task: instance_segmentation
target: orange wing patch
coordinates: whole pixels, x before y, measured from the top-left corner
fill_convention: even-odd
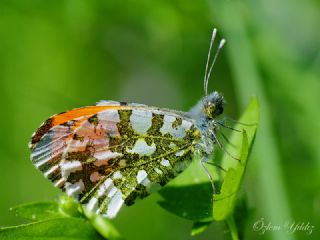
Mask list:
[[[89,107],[78,108],[65,112],[53,116],[45,121],[38,129],[34,134],[32,137],[31,142],[31,148],[38,142],[39,142],[43,135],[49,131],[52,127],[66,123],[71,120],[78,119],[76,118],[87,116],[89,117],[85,118],[81,121],[76,124],[78,126],[79,124],[93,115],[99,113],[97,112],[103,111],[109,109],[118,109],[131,108],[127,106],[87,106]]]
[[[75,109],[62,113],[59,114],[52,117],[52,127],[58,125],[62,124],[74,119],[84,116],[93,115],[101,111],[109,109],[119,109],[124,107],[118,106],[89,106],[87,107],[79,108]]]

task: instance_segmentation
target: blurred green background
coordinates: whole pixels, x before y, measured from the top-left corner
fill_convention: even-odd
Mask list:
[[[252,213],[243,228],[246,239],[320,239],[320,148],[319,144],[320,128],[320,30],[320,1],[316,0],[244,0],[240,1],[228,0],[200,1],[183,0],[165,1],[68,0],[40,1],[0,0],[0,82],[1,122],[0,155],[1,163],[0,226],[6,226],[21,223],[8,209],[13,206],[32,201],[55,199],[59,193],[31,164],[27,144],[32,133],[46,119],[53,114],[77,107],[94,104],[97,100],[108,99],[135,102],[187,111],[203,94],[203,79],[205,63],[212,27],[218,27],[220,36],[227,38],[227,44],[219,58],[209,85],[210,90],[214,89],[223,92],[227,101],[225,114],[236,119],[254,93],[261,100],[261,122],[243,187]],[[115,222],[121,233],[128,239],[191,239],[189,233],[192,223],[171,214],[160,208],[156,202],[161,197],[155,194],[145,200],[123,210]],[[212,225],[206,232],[194,239],[230,239],[221,223]],[[253,229],[254,223],[262,219],[271,226],[282,226],[282,230],[269,229],[263,234]],[[290,233],[283,226],[287,223],[314,226],[312,234],[308,236],[305,228]]]

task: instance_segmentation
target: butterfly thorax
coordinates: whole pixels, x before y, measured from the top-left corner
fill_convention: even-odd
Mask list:
[[[201,138],[199,142],[195,147],[195,154],[201,157],[205,155],[206,156],[211,155],[214,149],[216,131],[218,130],[218,126],[215,120],[210,120],[203,118],[201,118],[196,121],[197,126],[201,133]]]

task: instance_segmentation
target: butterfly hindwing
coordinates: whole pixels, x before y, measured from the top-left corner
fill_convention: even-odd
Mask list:
[[[92,109],[84,112],[88,115],[79,116],[79,112],[72,110],[75,117],[65,115],[64,120],[57,125],[52,125],[54,118],[63,119],[58,115],[47,121],[36,133],[37,138],[31,142],[32,161],[39,170],[57,186],[63,189],[67,194],[76,198],[90,210],[103,214],[110,218],[115,216],[123,204],[131,205],[137,197],[141,198],[147,195],[155,188],[165,184],[179,172],[185,169],[191,160],[194,146],[198,141],[200,135],[192,120],[176,113],[143,105],[112,102],[99,102],[98,111]]]

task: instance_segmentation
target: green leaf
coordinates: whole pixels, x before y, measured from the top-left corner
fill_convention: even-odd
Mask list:
[[[248,127],[241,124],[236,124],[234,128],[243,130],[242,134],[236,131],[233,132],[230,138],[232,145],[228,144],[225,149],[232,155],[240,159],[240,162],[224,153],[221,166],[228,171],[224,175],[220,194],[214,195],[214,204],[212,204],[212,194],[211,185],[207,176],[199,165],[199,160],[195,159],[189,168],[185,170],[182,174],[167,185],[160,193],[163,198],[159,203],[160,206],[174,214],[179,216],[196,222],[192,231],[193,235],[204,231],[210,221],[217,220],[221,221],[226,220],[233,211],[237,195],[245,170],[249,154],[255,135],[259,118],[259,107],[257,99],[254,96],[239,121],[246,124],[252,124]],[[219,180],[219,173],[216,167],[207,164],[207,167],[216,182]]]
[[[61,211],[59,211],[59,206],[57,202],[51,201],[49,202],[42,202],[30,203],[17,206],[11,209],[17,216],[25,218],[34,221],[38,221],[56,218],[62,217],[66,217],[66,215]]]
[[[60,201],[55,201],[37,202],[20,205],[12,208],[11,209],[17,216],[28,219],[34,221],[38,221],[56,218],[67,217],[82,217],[82,215],[79,211],[79,204],[69,197],[65,195],[62,195],[59,200]]]
[[[234,132],[231,137],[230,140],[236,147],[229,144],[226,148],[226,151],[237,157],[241,162],[237,161],[228,154],[224,154],[221,164],[224,169],[228,169],[224,177],[224,180],[221,189],[220,194],[215,194],[214,199],[213,216],[214,220],[219,221],[226,220],[232,214],[237,196],[245,171],[250,150],[255,137],[257,125],[245,126],[239,123],[248,123],[257,124],[259,120],[259,105],[257,100],[254,96],[249,104],[246,110],[240,119],[238,124],[234,125],[236,129],[243,129],[243,133]]]
[[[158,202],[159,205],[168,211],[183,218],[194,221],[199,221],[205,219],[212,219],[212,200],[207,200],[212,197],[211,190],[212,192],[211,184],[207,183],[202,183],[193,185],[177,187],[173,186],[168,187],[160,191],[161,196],[165,199]]]
[[[31,239],[35,238],[48,239],[77,239],[77,235],[82,236],[83,231],[83,237],[78,239],[89,239],[94,236],[93,234],[95,231],[96,238],[92,239],[103,239],[102,236],[106,239],[122,239],[119,233],[113,225],[111,221],[99,215],[89,212],[78,203],[71,198],[63,194],[58,201],[44,202],[40,202],[21,205],[13,208],[12,209],[18,216],[39,222],[12,227],[0,229],[0,239],[6,238],[9,239]],[[56,231],[51,229],[61,229],[61,232],[56,232],[56,235],[50,236],[51,232],[48,236],[45,236],[45,232]],[[65,228],[75,229],[72,231],[66,231],[67,235],[64,234],[65,230],[60,225],[65,223]],[[76,223],[77,219],[80,221],[78,227]]]
[[[242,150],[239,166],[233,168],[229,168],[225,176],[221,189],[221,194],[214,194],[214,199],[213,216],[214,220],[219,221],[226,220],[233,211],[237,195],[238,190],[245,170],[245,165],[246,158],[248,155],[248,141],[246,131],[243,131]]]
[[[11,239],[20,240],[24,240],[39,239],[44,240],[48,239],[53,240],[86,240],[105,239],[97,233],[87,220],[78,218],[57,218],[55,219],[51,219],[44,221],[21,225],[19,226],[3,228],[0,229],[0,239],[4,240]]]

